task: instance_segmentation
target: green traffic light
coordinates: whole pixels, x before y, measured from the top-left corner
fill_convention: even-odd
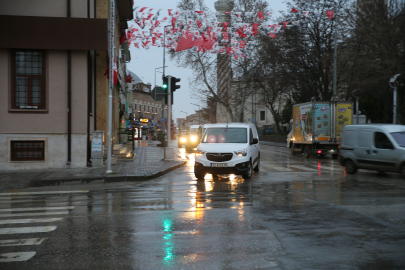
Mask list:
[[[168,86],[164,84],[163,86],[162,84],[162,88],[166,89],[167,87]]]

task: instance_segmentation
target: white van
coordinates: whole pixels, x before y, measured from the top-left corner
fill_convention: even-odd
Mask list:
[[[211,173],[214,177],[218,174],[232,174],[241,175],[245,179],[250,179],[254,171],[258,173],[260,165],[260,148],[258,134],[255,125],[251,123],[219,123],[217,124],[210,124],[204,125],[205,130],[200,143],[197,148],[195,160],[194,173],[197,179],[203,179],[206,173]]]
[[[405,178],[405,125],[369,124],[367,125],[348,125],[343,128],[340,150],[340,164],[346,167],[346,172],[352,174],[356,173],[357,169],[366,169],[380,171],[399,172]]]

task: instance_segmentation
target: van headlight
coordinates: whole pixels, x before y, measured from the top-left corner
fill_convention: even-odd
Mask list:
[[[197,149],[195,153],[195,156],[203,156],[206,151],[204,151]]]
[[[192,136],[191,139],[192,142],[196,142],[197,140],[197,136]]]
[[[235,154],[240,157],[245,156],[247,155],[247,151],[245,150],[237,150],[239,151],[234,151]]]
[[[186,142],[186,138],[183,137],[179,140],[182,142]]]

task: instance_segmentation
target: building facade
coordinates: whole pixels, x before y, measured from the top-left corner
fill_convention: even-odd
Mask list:
[[[15,1],[0,1],[0,34],[2,38],[0,45],[0,170],[12,170],[85,167],[91,163],[91,134],[93,130],[106,130],[107,122],[107,108],[108,82],[104,74],[108,64],[108,28],[109,0],[72,1],[68,0],[44,0],[40,1],[16,0]],[[132,1],[117,0],[116,27],[117,61],[119,61],[119,32],[126,27],[126,20],[132,19]],[[114,97],[118,97],[118,84]],[[124,12],[127,7],[131,12]]]

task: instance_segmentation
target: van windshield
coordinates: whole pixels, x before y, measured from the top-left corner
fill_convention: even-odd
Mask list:
[[[197,135],[198,133],[198,128],[191,128],[190,132],[192,136],[193,135]]]
[[[391,133],[391,134],[400,147],[405,147],[405,132],[393,132],[395,133]]]
[[[247,143],[247,129],[245,128],[208,128],[205,133],[203,138],[202,143]]]

